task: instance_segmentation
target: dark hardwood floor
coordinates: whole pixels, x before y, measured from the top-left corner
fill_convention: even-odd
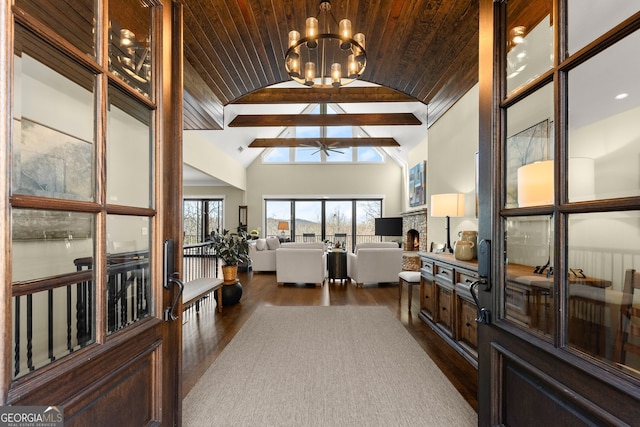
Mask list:
[[[340,285],[339,281],[326,284],[322,287],[295,285],[277,286],[274,273],[239,272],[239,277],[243,287],[243,294],[240,303],[224,308],[222,314],[217,311],[212,297],[204,301],[198,314],[193,308],[184,312],[183,319],[183,393],[186,395],[244,324],[256,308],[263,305],[291,306],[298,305],[320,306],[337,305],[373,305],[388,306],[395,315],[435,362],[473,408],[477,411],[477,371],[473,366],[447,344],[427,325],[418,317],[419,309],[419,292],[414,289],[412,301],[412,315],[407,312],[407,289],[403,289],[402,305],[398,305],[398,287],[393,285],[371,286],[357,288],[351,283]]]

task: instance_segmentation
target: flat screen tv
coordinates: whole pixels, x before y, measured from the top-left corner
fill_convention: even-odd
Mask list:
[[[386,218],[375,218],[375,235],[384,236],[402,236],[402,217],[390,217]]]

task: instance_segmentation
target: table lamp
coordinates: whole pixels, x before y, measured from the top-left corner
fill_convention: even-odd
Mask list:
[[[285,231],[288,230],[289,230],[288,222],[286,221],[279,221],[277,228],[280,232],[281,230],[281,236],[284,237],[285,237]]]
[[[446,230],[447,238],[446,245],[444,249],[450,253],[454,253],[450,243],[450,216],[459,217],[464,216],[464,194],[460,193],[446,193],[444,194],[436,194],[431,196],[431,217],[446,217]]]

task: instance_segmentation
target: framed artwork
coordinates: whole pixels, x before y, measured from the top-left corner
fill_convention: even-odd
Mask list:
[[[535,162],[552,159],[553,150],[551,139],[553,123],[547,119],[507,138],[506,145],[506,191],[505,208],[518,208],[517,177],[517,171],[521,166]]]
[[[412,207],[423,205],[425,204],[426,184],[426,161],[417,164],[410,169],[409,174],[409,205]]]

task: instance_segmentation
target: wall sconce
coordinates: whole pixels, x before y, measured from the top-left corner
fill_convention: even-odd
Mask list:
[[[289,230],[288,222],[286,221],[279,221],[277,228],[281,233],[281,237],[285,237],[285,231]]]
[[[464,216],[464,194],[460,193],[446,193],[444,194],[436,194],[431,196],[431,217],[446,217],[446,230],[447,238],[446,245],[444,249],[450,253],[454,253],[450,243],[450,217],[459,217]]]

